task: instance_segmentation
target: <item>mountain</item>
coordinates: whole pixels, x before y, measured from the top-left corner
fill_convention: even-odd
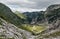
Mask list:
[[[23,22],[23,20],[18,16],[11,11],[10,8],[9,8],[3,4],[1,2],[0,4],[0,17],[8,22],[17,26],[21,26],[21,25]]]
[[[58,4],[54,5],[52,5],[47,8],[46,13],[46,18],[48,22],[48,24],[52,24],[54,27],[55,28],[59,27],[60,25],[60,5]]]
[[[25,12],[22,14],[26,15],[28,23],[33,24],[41,23],[44,22],[45,18],[44,17],[44,12],[46,11],[42,11],[38,12]]]
[[[40,39],[60,39],[60,4],[53,4],[55,5],[50,5],[46,10],[45,14],[45,18],[48,23],[48,29],[47,29],[40,34],[43,34],[39,36]],[[40,37],[41,37],[42,38],[40,38]]]
[[[52,5],[47,8],[46,12],[46,16],[49,22],[50,23],[58,19],[60,19],[60,5],[58,4],[54,5]]]

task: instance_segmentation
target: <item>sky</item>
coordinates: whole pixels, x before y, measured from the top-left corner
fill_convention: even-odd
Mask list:
[[[46,10],[46,9],[49,5],[56,4],[60,4],[60,0],[0,0],[0,3],[2,3],[8,6],[12,11],[16,11],[25,12],[38,11]]]

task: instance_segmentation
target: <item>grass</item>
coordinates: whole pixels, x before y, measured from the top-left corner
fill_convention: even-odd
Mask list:
[[[24,19],[26,19],[26,16],[23,14],[17,11],[14,13],[21,18]]]
[[[41,25],[42,26],[35,25],[25,24],[24,23],[22,28],[21,26],[22,29],[32,32],[34,34],[38,34],[45,30],[46,28],[45,27]]]

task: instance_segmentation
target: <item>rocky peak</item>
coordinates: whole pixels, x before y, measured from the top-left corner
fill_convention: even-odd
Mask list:
[[[52,10],[60,8],[60,4],[53,4],[55,5],[51,5],[46,9],[48,10]]]

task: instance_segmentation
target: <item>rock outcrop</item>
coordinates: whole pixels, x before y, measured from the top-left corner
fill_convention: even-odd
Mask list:
[[[35,36],[32,35],[32,33],[22,29],[18,28],[14,25],[10,23],[7,22],[1,18],[0,19],[1,22],[0,23],[1,23],[0,28],[0,39],[35,39]]]

